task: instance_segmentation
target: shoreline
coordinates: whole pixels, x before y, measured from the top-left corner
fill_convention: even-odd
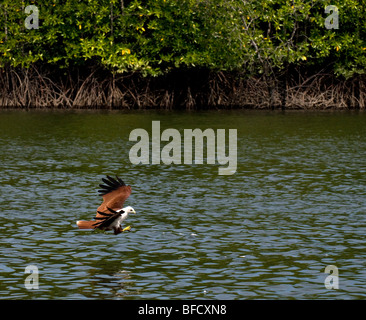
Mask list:
[[[81,109],[130,110],[227,110],[235,109],[260,110],[366,110],[366,78],[363,74],[350,79],[340,79],[330,73],[307,74],[283,72],[270,78],[263,76],[252,76],[248,78],[237,72],[215,72],[203,69],[178,70],[159,77],[144,77],[138,73],[122,74],[113,74],[101,68],[93,70],[68,70],[63,73],[58,70],[54,72],[50,70],[41,71],[35,67],[28,69],[0,69],[0,109],[64,109],[77,110]]]

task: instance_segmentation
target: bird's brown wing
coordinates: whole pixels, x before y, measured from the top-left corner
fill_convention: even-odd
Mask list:
[[[80,229],[93,229],[98,228],[102,229],[106,228],[116,219],[121,215],[121,212],[115,212],[118,210],[122,209],[125,201],[131,194],[131,186],[127,186],[117,175],[115,179],[107,175],[107,178],[102,179],[105,184],[100,184],[101,190],[98,190],[100,195],[103,196],[103,200],[102,204],[98,207],[96,216],[94,221],[77,221],[77,224]]]
[[[95,217],[95,220],[97,220],[93,225],[94,228],[98,228],[104,230],[104,228],[108,228],[112,223],[124,213],[124,211],[121,211],[117,212],[112,209],[109,208],[107,209],[111,212],[109,213],[105,213],[100,211],[96,212],[100,215],[97,217]]]
[[[98,185],[103,189],[98,190],[99,194],[103,196],[103,200],[102,204],[98,207],[96,218],[102,218],[103,216],[98,211],[104,213],[110,214],[109,208],[116,211],[122,209],[125,201],[130,195],[132,190],[131,186],[126,186],[124,182],[117,175],[115,179],[107,175],[107,178],[102,179],[105,184]]]

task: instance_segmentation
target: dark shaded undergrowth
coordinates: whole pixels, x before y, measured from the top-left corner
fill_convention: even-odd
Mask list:
[[[279,71],[272,76],[266,76],[248,77],[244,74],[229,72],[216,72],[198,68],[177,70],[163,76],[155,77],[144,77],[138,73],[120,74],[114,74],[100,67],[87,67],[71,69],[55,70],[35,66],[27,69],[18,69],[11,67],[0,70],[0,108],[55,108],[76,109],[80,108],[101,109],[162,109],[167,110],[180,109],[191,110],[195,109],[240,108],[272,109],[276,108],[297,109],[366,109],[366,81],[365,76],[358,76],[347,80],[337,78],[325,69],[318,72],[305,72],[301,70],[295,70]]]

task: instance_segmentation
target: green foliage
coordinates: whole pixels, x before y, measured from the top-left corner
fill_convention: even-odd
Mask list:
[[[218,71],[229,70],[242,71],[248,74],[259,74],[270,70],[286,68],[289,64],[312,67],[331,66],[336,74],[348,77],[366,72],[366,8],[357,0],[215,0],[109,0],[55,0],[45,1],[3,0],[0,6],[0,66],[29,67],[37,63],[56,65],[60,68],[91,64],[97,64],[117,73],[140,72],[146,75],[158,75],[180,68],[206,68]],[[32,3],[39,8],[40,29],[25,29],[24,22],[26,16],[24,8]],[[326,18],[325,7],[331,4],[337,6],[339,11],[339,29],[326,29],[324,23]]]

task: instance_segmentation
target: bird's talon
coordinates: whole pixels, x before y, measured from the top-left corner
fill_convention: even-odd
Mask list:
[[[131,231],[131,226],[129,226],[127,227],[122,230],[123,232],[126,231]]]

